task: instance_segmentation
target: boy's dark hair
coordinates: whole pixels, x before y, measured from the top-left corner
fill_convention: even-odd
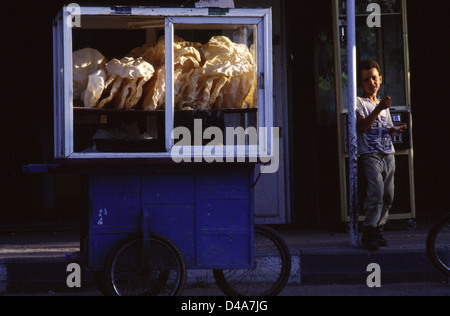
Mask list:
[[[378,72],[381,77],[382,75],[381,68],[377,62],[373,60],[367,60],[360,62],[358,73],[358,81],[360,84],[361,80],[361,74],[362,70],[369,70],[375,68]]]

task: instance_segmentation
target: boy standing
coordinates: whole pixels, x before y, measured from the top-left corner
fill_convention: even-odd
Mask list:
[[[358,148],[361,165],[365,173],[367,181],[367,193],[364,205],[366,216],[362,229],[363,233],[361,240],[365,248],[372,250],[378,250],[380,246],[388,246],[381,233],[387,221],[394,195],[395,152],[391,137],[394,132],[400,133],[406,130],[406,124],[402,123],[398,126],[394,127],[389,109],[392,105],[390,96],[379,100],[377,95],[382,81],[380,66],[374,60],[361,62],[359,73],[360,77],[360,83],[364,91],[363,96],[358,98],[357,107]]]

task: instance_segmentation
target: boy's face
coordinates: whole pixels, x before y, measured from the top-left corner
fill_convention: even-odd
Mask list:
[[[361,73],[361,84],[365,94],[370,95],[376,95],[382,83],[382,78],[377,69],[373,68],[369,70],[362,70]]]

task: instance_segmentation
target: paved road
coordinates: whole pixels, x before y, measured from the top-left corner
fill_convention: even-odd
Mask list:
[[[450,283],[408,283],[404,284],[394,284],[382,285],[381,288],[369,288],[365,285],[333,285],[311,286],[287,286],[283,291],[280,296],[364,296],[450,296]],[[26,293],[11,294],[7,296],[101,296],[101,293],[93,287],[84,289],[50,290],[45,292],[41,291]],[[183,291],[183,296],[188,297],[219,297],[223,296],[222,292],[215,286],[210,287],[196,288],[188,288]]]

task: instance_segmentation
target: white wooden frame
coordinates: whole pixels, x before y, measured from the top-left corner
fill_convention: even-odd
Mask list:
[[[209,8],[161,8],[133,7],[124,9],[111,7],[80,7],[81,17],[80,21],[83,25],[83,17],[107,16],[124,17],[159,17],[165,20],[165,34],[166,47],[173,47],[174,24],[241,24],[257,26],[258,48],[258,127],[267,127],[269,132],[274,125],[273,92],[272,48],[272,16],[271,9],[235,9],[223,10],[219,16],[212,16]],[[166,65],[173,65],[166,68],[166,103],[165,118],[166,152],[152,153],[74,153],[73,125],[72,48],[72,26],[67,22],[71,13],[64,7],[55,20],[53,36],[54,45],[54,120],[55,158],[74,158],[79,159],[102,158],[124,159],[131,158],[171,158],[170,150],[173,146],[172,133],[174,125],[173,56],[173,50],[166,50]],[[260,139],[259,144],[264,147],[252,151],[246,146],[245,151],[235,145],[235,153],[245,152],[247,158],[271,158],[276,152],[272,150],[271,137]],[[256,153],[255,157],[251,153]]]

